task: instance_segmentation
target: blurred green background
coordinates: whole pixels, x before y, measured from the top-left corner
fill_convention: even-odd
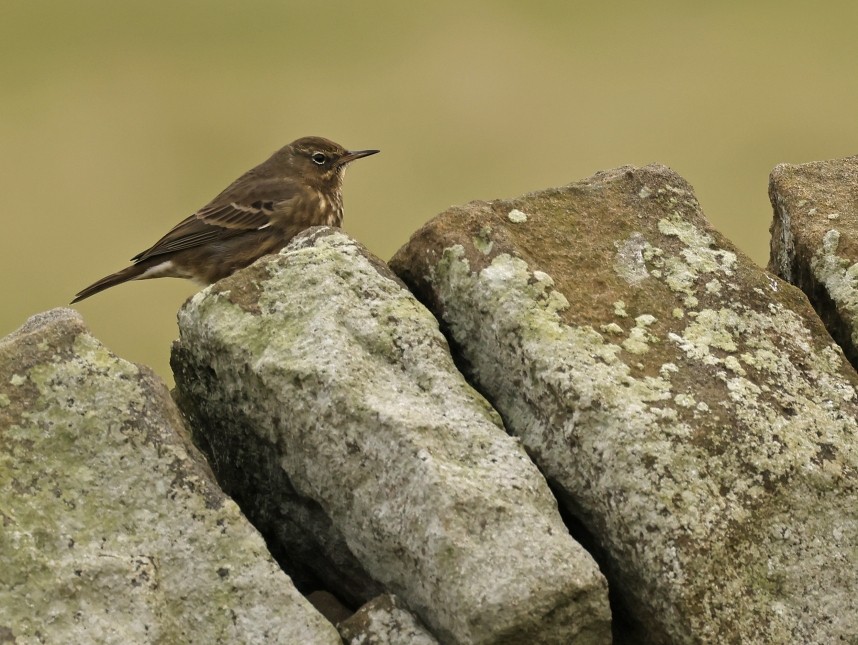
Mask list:
[[[504,197],[567,183],[622,164],[666,163],[691,182],[710,220],[760,265],[767,261],[770,214],[766,178],[774,165],[846,156],[858,152],[856,66],[858,2],[735,2],[706,3],[450,2],[149,1],[145,2],[0,0],[0,171],[3,192],[0,264],[3,291],[0,336],[14,330],[31,314],[67,303],[76,291],[127,262],[242,173],[294,138],[312,133],[328,137],[352,148],[381,148],[382,154],[354,165],[345,180],[346,230],[386,260],[425,221],[451,204]],[[177,335],[174,313],[196,286],[170,279],[125,284],[77,305],[97,337],[122,356],[154,367],[167,380],[170,341]]]

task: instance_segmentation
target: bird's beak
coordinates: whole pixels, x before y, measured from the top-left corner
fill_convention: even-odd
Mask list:
[[[358,151],[349,151],[339,159],[338,165],[344,165],[349,163],[357,159],[369,156],[381,152],[378,150],[362,150]]]

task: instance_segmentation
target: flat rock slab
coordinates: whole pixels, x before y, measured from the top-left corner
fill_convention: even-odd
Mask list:
[[[89,334],[77,312],[59,308],[29,319],[25,326],[0,341],[0,595],[0,641],[18,643],[341,643],[336,629],[310,606],[270,557],[260,536],[216,485],[201,456],[186,438],[182,420],[165,386],[149,370],[117,358]]]
[[[173,356],[177,393],[216,472],[225,472],[230,490],[241,487],[247,515],[253,519],[260,497],[286,502],[294,494],[318,503],[366,571],[414,610],[441,641],[452,643],[605,643],[611,639],[606,583],[588,553],[569,536],[545,481],[516,440],[506,434],[495,411],[467,384],[455,367],[436,322],[379,260],[342,233],[323,228],[299,237],[276,256],[270,256],[191,298],[179,314],[180,337]],[[272,485],[287,479],[289,486]]]
[[[709,227],[688,183],[664,166],[623,167],[565,187],[534,193],[511,201],[477,202],[448,210],[422,228],[391,261],[391,267],[440,318],[466,373],[501,413],[508,429],[518,435],[573,515],[591,535],[617,598],[615,617],[625,612],[629,621],[618,629],[617,643],[832,643],[858,640],[858,465],[856,376],[799,291],[762,271]]]
[[[858,365],[858,155],[850,158],[797,165],[780,164],[771,172],[769,192],[774,211],[769,269],[800,288],[806,293],[834,339],[838,342],[853,365]]]

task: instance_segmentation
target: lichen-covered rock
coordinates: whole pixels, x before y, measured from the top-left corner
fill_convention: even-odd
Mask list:
[[[628,615],[616,640],[631,643],[854,643],[858,637],[858,421],[857,377],[799,291],[760,270],[709,227],[687,182],[664,166],[649,166],[603,172],[583,182],[510,200],[454,207],[424,226],[390,262],[393,269],[442,320],[466,372],[500,412],[593,541],[616,597],[615,616]]]
[[[309,605],[269,556],[262,538],[216,485],[202,458],[184,437],[181,417],[164,385],[148,370],[117,358],[89,334],[77,312],[59,308],[31,318],[25,326],[0,341],[0,642],[20,643],[340,643],[337,630]]]
[[[780,164],[771,172],[769,192],[774,211],[769,269],[804,291],[831,333],[853,365],[858,365],[858,219],[858,155],[850,158],[797,165]]]
[[[437,641],[394,595],[384,594],[367,603],[352,616],[337,626],[346,645],[439,645]]]
[[[217,473],[224,473],[230,492],[242,486],[245,512],[254,520],[258,511],[254,504],[264,495],[279,505],[295,494],[314,501],[324,511],[367,572],[408,604],[443,642],[456,643],[537,642],[544,643],[603,643],[611,640],[605,581],[590,556],[569,536],[548,487],[519,444],[505,433],[497,415],[457,372],[436,321],[379,261],[342,233],[317,228],[296,239],[278,255],[268,257],[205,290],[186,303],[179,315],[180,337],[172,354],[178,398],[193,420],[195,432]]]

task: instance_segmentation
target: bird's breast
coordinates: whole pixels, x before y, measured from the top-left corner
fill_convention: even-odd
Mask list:
[[[319,191],[318,196],[318,211],[321,215],[320,219],[323,224],[327,226],[338,227],[342,226],[343,216],[343,207],[341,195],[337,192],[327,193],[323,191]]]

